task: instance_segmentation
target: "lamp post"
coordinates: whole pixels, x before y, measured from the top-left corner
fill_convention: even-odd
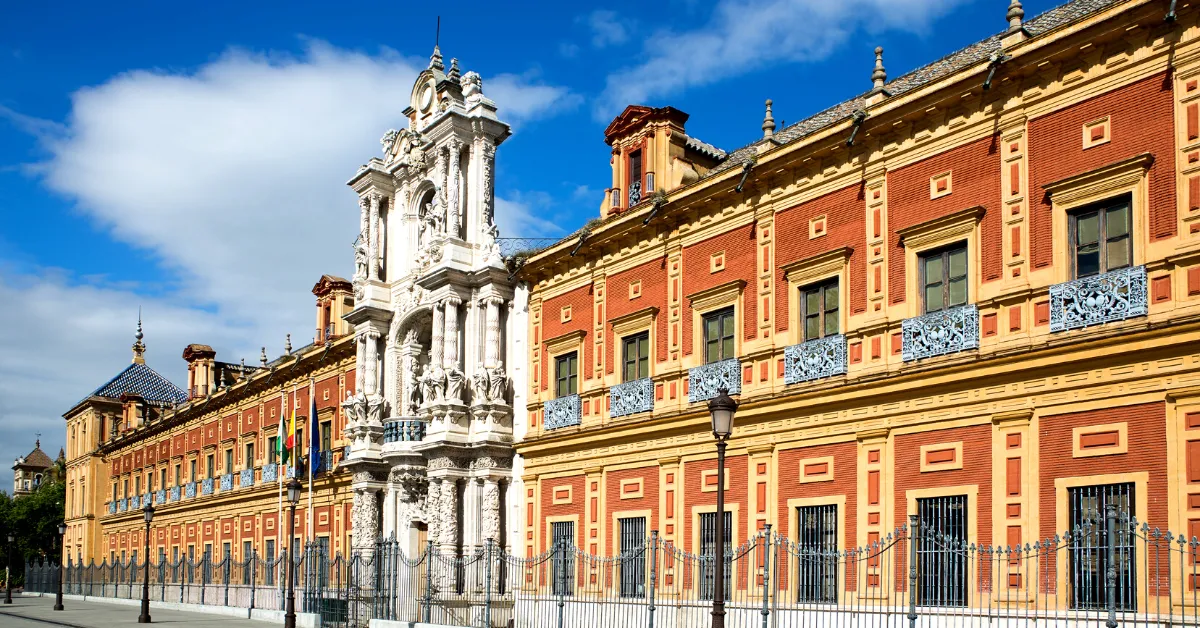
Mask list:
[[[6,590],[4,604],[12,604],[12,599],[11,595],[12,591],[11,575],[12,569],[12,550],[15,543],[15,537],[11,532],[7,536],[7,561],[6,584]]]
[[[714,585],[712,619],[711,628],[725,628],[724,574],[725,547],[724,542],[725,531],[724,518],[725,509],[724,502],[724,479],[725,455],[727,440],[732,433],[734,417],[739,404],[729,396],[727,388],[720,388],[716,397],[710,400],[708,406],[711,417],[713,435],[716,440],[717,454],[717,507],[715,527],[716,547],[714,551]]]
[[[151,524],[155,510],[150,500],[147,500],[143,508],[143,512],[145,524],[144,555],[144,571],[143,586],[141,606],[141,612],[138,618],[138,623],[151,623],[148,580],[149,578],[149,568]]]
[[[58,611],[64,611],[62,586],[63,584],[63,556],[65,556],[65,550],[60,555],[57,578],[56,601],[53,610]],[[65,535],[67,528],[65,522],[58,524],[58,532],[60,536],[60,547],[65,547]]]
[[[288,546],[286,554],[288,558],[286,611],[284,619],[284,628],[296,628],[296,618],[294,602],[295,558],[291,550],[294,544],[295,508],[300,498],[301,484],[296,478],[292,478],[287,485],[288,500],[290,504]]]

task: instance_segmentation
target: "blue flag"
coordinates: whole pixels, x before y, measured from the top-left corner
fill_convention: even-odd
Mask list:
[[[311,477],[321,471],[323,466],[323,462],[320,449],[320,426],[317,420],[317,411],[315,399],[315,386],[310,385],[309,429],[310,433],[309,458],[309,473]]]

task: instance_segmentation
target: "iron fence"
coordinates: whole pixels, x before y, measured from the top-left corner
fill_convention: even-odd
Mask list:
[[[1104,512],[1073,513],[1069,531],[1030,544],[992,545],[967,538],[970,528],[944,512],[946,504],[927,508],[891,533],[858,548],[840,548],[836,513],[828,508],[812,512],[812,522],[792,521],[792,534],[777,534],[768,526],[741,545],[726,549],[726,626],[732,628],[989,626],[1021,628],[1098,626],[1134,628],[1200,626],[1200,540],[1152,527],[1120,512],[1110,503]],[[608,557],[585,553],[568,541],[555,542],[542,554],[520,557],[491,544],[465,550],[440,548],[430,543],[410,556],[396,540],[379,541],[370,551],[330,556],[326,544],[310,544],[296,560],[296,598],[299,611],[319,614],[322,626],[365,627],[372,618],[459,626],[551,628],[605,626],[696,628],[710,625],[715,585],[713,553],[695,554],[661,539],[656,532],[637,540],[632,523],[619,540],[620,551]],[[151,599],[279,610],[283,608],[286,556],[267,561],[253,553],[246,559],[164,561],[150,565]],[[65,593],[138,599],[145,565],[134,561],[83,565],[71,561],[63,572]],[[27,566],[27,590],[54,592],[58,565],[35,562]]]

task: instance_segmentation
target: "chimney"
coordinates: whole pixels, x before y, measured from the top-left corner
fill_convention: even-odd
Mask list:
[[[188,395],[189,399],[206,396],[215,390],[215,351],[209,345],[195,344],[189,344],[183,351],[183,358],[188,364]]]

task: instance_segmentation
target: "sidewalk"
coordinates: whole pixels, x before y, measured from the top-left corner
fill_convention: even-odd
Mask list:
[[[7,628],[43,628],[54,625],[72,628],[117,627],[135,627],[140,610],[140,603],[122,604],[105,602],[83,601],[64,596],[64,611],[53,611],[54,596],[14,595],[12,605],[0,605],[0,626]],[[237,618],[223,615],[187,612],[155,608],[151,607],[151,616],[153,623],[169,624],[183,628],[263,628],[272,624],[263,621]]]

